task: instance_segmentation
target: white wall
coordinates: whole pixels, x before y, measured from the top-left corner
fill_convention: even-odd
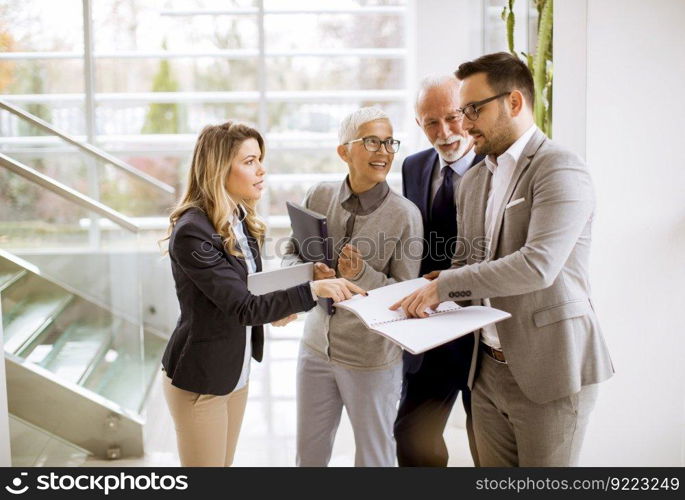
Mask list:
[[[415,1],[415,15],[417,30],[416,50],[419,55],[416,62],[416,71],[419,76],[433,73],[452,73],[460,63],[481,55],[482,45],[482,2],[470,0],[456,0],[450,1],[436,0]]]
[[[587,78],[587,0],[568,0],[554,3],[554,30],[553,43],[554,49],[553,138],[586,159]]]
[[[685,423],[685,327],[682,319],[685,302],[685,166],[683,160],[683,129],[685,77],[685,40],[681,32],[685,17],[685,2],[672,0],[575,0],[555,3],[555,94],[554,139],[580,150],[586,141],[586,158],[593,174],[598,198],[598,212],[594,226],[592,277],[594,301],[611,351],[617,374],[601,388],[599,403],[593,415],[582,456],[582,466],[682,466]],[[579,56],[586,51],[586,68]],[[587,24],[578,23],[586,14]]]
[[[418,84],[423,77],[432,74],[446,74],[453,73],[460,63],[476,58],[482,54],[482,0],[414,0],[409,4],[414,12],[414,25],[409,28],[409,36],[414,36],[415,44],[413,48],[414,54],[410,58],[408,75],[410,95],[415,96]],[[417,125],[408,131],[412,134],[411,143],[417,150],[431,146]],[[411,115],[413,118],[413,97],[411,103]]]

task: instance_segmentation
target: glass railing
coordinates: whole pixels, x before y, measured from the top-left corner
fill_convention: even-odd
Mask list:
[[[43,177],[29,167],[0,154],[0,293],[5,352],[19,362],[46,370],[60,383],[76,386],[99,395],[129,412],[140,414],[150,384],[158,370],[164,339],[143,326],[141,279],[142,273],[140,228],[129,218],[59,183]],[[43,402],[36,401],[35,410],[40,412]]]
[[[0,152],[92,199],[100,202],[114,210],[135,220],[142,221],[141,227],[148,237],[148,244],[153,243],[166,223],[166,217],[176,198],[176,177],[165,179],[170,173],[159,171],[158,167],[145,159],[127,158],[132,164],[84,142],[84,138],[71,136],[55,128],[49,123],[19,107],[0,99]]]

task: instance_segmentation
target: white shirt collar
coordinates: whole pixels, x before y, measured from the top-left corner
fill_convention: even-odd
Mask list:
[[[228,220],[230,225],[235,226],[242,227],[242,223],[245,217],[245,213],[242,208],[238,208],[230,214]]]
[[[441,173],[444,167],[449,166],[458,176],[463,176],[472,164],[474,159],[476,155],[475,148],[472,148],[458,160],[450,164],[447,163],[442,156],[438,155],[440,166]]]
[[[525,147],[537,130],[537,126],[533,124],[503,153],[495,159],[492,155],[487,155],[485,159],[485,164],[492,174],[499,164],[501,159],[505,156],[509,156],[513,161],[513,165],[516,165]]]

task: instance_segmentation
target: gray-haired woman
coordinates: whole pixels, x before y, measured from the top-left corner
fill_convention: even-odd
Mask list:
[[[297,371],[297,466],[326,466],[330,460],[333,443],[344,406],[352,423],[356,447],[355,466],[393,466],[395,462],[394,422],[401,390],[402,360],[400,348],[383,337],[368,330],[354,314],[340,309],[331,317],[319,306],[308,314],[300,349]],[[337,252],[333,269],[320,262],[316,264],[315,279],[343,277],[367,290],[418,276],[422,249],[422,219],[417,206],[389,188],[386,178],[399,147],[388,116],[377,107],[358,109],[341,122],[337,154],[347,165],[349,174],[343,182],[325,182],[317,185],[306,195],[305,207],[327,216],[329,236]],[[284,262],[298,262],[292,243]]]

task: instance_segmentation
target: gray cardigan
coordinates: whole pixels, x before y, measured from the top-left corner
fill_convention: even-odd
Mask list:
[[[369,291],[395,282],[414,278],[418,275],[423,247],[422,240],[423,231],[421,213],[414,204],[391,189],[387,196],[378,208],[367,215],[357,215],[353,234],[350,243],[357,246],[364,258],[364,266],[360,274],[350,281]],[[304,329],[303,341],[308,347],[328,360],[348,368],[365,369],[379,369],[388,367],[401,361],[401,348],[380,335],[368,330],[353,313],[338,309],[333,316],[328,316],[321,307],[316,307],[307,316]],[[345,191],[343,182],[323,182],[313,187],[307,194],[304,201],[306,207],[327,217],[329,235],[336,249],[345,234],[345,223],[351,214],[341,206]],[[286,247],[283,264],[290,265],[300,262],[291,240]]]

